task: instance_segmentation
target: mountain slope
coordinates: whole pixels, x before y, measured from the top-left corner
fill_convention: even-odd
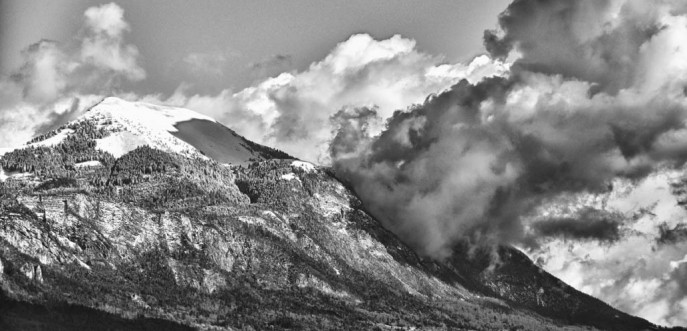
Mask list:
[[[70,125],[87,123],[106,134],[96,139],[96,149],[107,152],[116,157],[123,155],[139,146],[148,146],[165,151],[193,157],[204,155],[220,163],[240,163],[277,157],[282,158],[290,157],[279,151],[252,143],[211,118],[187,109],[155,105],[142,102],[129,102],[113,97],[108,97],[90,108],[86,114]],[[29,145],[38,146],[54,146],[73,134],[73,129],[66,125],[44,135],[34,138]]]
[[[77,120],[32,141],[27,147],[6,153],[0,162],[7,176],[0,183],[0,284],[9,301],[65,310],[70,305],[79,305],[85,318],[106,318],[97,311],[108,312],[118,318],[140,318],[131,323],[170,321],[199,329],[366,329],[537,330],[585,330],[593,327],[614,330],[656,329],[650,323],[619,312],[563,284],[511,249],[505,248],[506,263],[494,269],[487,268],[488,261],[482,256],[468,258],[459,251],[452,260],[441,262],[422,259],[366,212],[358,199],[329,170],[289,158],[283,153],[249,142],[215,122],[189,111],[107,99]],[[19,325],[29,317],[30,309],[3,315],[5,325]],[[582,303],[583,309],[572,309],[569,303]],[[221,164],[232,159],[239,164]]]

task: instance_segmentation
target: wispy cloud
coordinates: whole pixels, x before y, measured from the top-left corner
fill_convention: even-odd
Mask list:
[[[250,63],[249,66],[252,75],[257,79],[263,79],[276,76],[291,69],[293,65],[293,59],[291,55],[276,54],[264,59],[259,61]]]
[[[89,8],[85,11],[83,25],[74,43],[62,44],[56,41],[42,40],[26,48],[22,54],[24,63],[9,77],[0,78],[3,97],[0,103],[0,142],[6,146],[17,145],[28,139],[36,129],[50,125],[49,121],[65,119],[64,113],[79,99],[94,100],[115,90],[125,81],[138,81],[144,79],[146,75],[145,71],[139,64],[140,55],[136,46],[124,42],[124,34],[129,31],[130,27],[123,17],[123,10],[114,3]]]
[[[183,63],[192,74],[199,75],[215,75],[217,76],[222,75],[231,58],[234,57],[239,56],[239,53],[235,52],[213,51],[215,52],[208,52],[204,53],[198,52],[188,53],[182,60]]]

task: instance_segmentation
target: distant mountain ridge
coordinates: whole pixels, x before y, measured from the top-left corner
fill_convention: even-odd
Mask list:
[[[5,153],[0,159],[4,177],[0,178],[0,325],[6,329],[38,328],[67,330],[96,325],[99,319],[118,322],[114,329],[132,327],[155,329],[192,327],[198,329],[361,329],[394,330],[417,328],[431,330],[652,330],[661,329],[644,320],[623,313],[568,286],[536,266],[515,248],[500,247],[503,263],[490,269],[487,254],[466,255],[464,247],[456,246],[456,255],[445,262],[421,258],[365,211],[359,198],[342,184],[331,170],[295,159],[282,152],[249,141],[210,118],[188,110],[107,98],[76,120],[32,140],[27,146]],[[89,323],[45,318],[52,312],[72,312]],[[49,311],[33,322],[36,308]]]

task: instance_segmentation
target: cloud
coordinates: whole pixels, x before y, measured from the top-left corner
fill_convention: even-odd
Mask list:
[[[615,178],[609,185],[614,189],[595,193],[583,191],[558,195],[547,199],[522,220],[529,238],[535,237],[535,242],[520,244],[523,249],[546,270],[583,292],[601,299],[615,307],[631,314],[645,318],[652,322],[665,325],[686,325],[687,307],[679,304],[687,299],[687,294],[676,287],[679,280],[674,270],[684,259],[687,241],[676,240],[687,215],[687,211],[679,204],[682,187],[683,170],[664,168],[653,172],[644,179]],[[562,240],[556,237],[538,237],[533,225],[548,219],[574,219],[578,221],[581,215],[588,214],[589,209],[595,212],[597,219],[609,219],[619,222],[619,237],[613,241],[587,239],[575,240],[569,237]],[[679,230],[671,234],[672,229]]]
[[[673,244],[685,241],[687,241],[687,224],[682,223],[671,227],[665,222],[658,226],[659,232],[659,236],[656,240],[658,244],[665,245]]]
[[[470,64],[446,64],[443,58],[420,52],[415,47],[415,41],[398,36],[378,41],[366,34],[357,34],[340,43],[322,60],[311,64],[309,68],[301,72],[285,72],[263,80],[250,87],[237,92],[226,90],[216,95],[188,95],[183,89],[164,102],[186,107],[211,115],[252,140],[279,148],[293,155],[315,162],[328,163],[329,140],[333,139],[331,117],[345,107],[374,107],[382,120],[388,118],[397,110],[403,110],[412,105],[423,102],[428,94],[444,90],[464,78],[475,82],[485,76],[500,75],[508,69],[506,64],[492,61],[484,56],[475,58]]]
[[[69,70],[66,55],[62,52],[54,41],[42,40],[30,46],[22,53],[25,60],[23,65],[18,72],[13,75],[12,79],[14,83],[18,83],[23,88],[22,95],[28,100],[36,102],[43,102],[53,100],[60,96],[67,85],[67,80],[65,76]]]
[[[199,75],[221,75],[228,61],[228,56],[223,52],[214,52],[204,53],[195,52],[187,54],[182,60],[182,61],[191,73]]]
[[[683,244],[670,246],[652,247],[651,239],[640,235],[630,235],[610,245],[593,241],[566,242],[554,240],[547,241],[540,247],[530,252],[532,257],[538,260],[543,268],[557,276],[567,283],[588,294],[601,299],[620,310],[645,318],[660,325],[685,325],[687,321],[685,313],[687,308],[684,304],[687,294],[685,280],[686,264],[683,260],[687,247]]]
[[[0,141],[3,146],[16,146],[28,140],[34,132],[59,125],[76,115],[77,110],[73,109],[74,104],[83,109],[102,96],[113,93],[123,82],[137,81],[145,78],[145,72],[138,62],[140,55],[136,47],[124,42],[124,33],[130,30],[128,23],[123,18],[123,10],[114,3],[89,8],[85,11],[83,25],[76,39],[71,42],[63,44],[55,41],[41,40],[29,46],[22,52],[23,64],[9,77],[0,77],[1,96],[0,101]]]
[[[112,76],[121,75],[127,79],[132,81],[143,80],[146,76],[145,70],[138,65],[139,51],[134,45],[123,43],[123,34],[131,29],[123,17],[124,13],[123,9],[114,3],[97,6],[89,8],[85,11],[84,31],[85,35],[81,43],[80,58],[82,65],[91,65],[100,70],[109,71]]]
[[[290,69],[293,65],[293,57],[290,55],[276,54],[257,62],[250,63],[249,66],[252,72],[253,76],[263,79],[267,77],[272,77],[284,72]]]
[[[500,16],[501,36],[487,32],[486,45],[494,57],[516,57],[508,76],[473,82],[464,80],[406,112],[399,112],[390,117],[385,130],[356,155],[333,156],[336,170],[351,182],[370,210],[391,229],[426,254],[441,257],[450,254],[452,245],[460,239],[496,243],[520,242],[527,237],[521,219],[553,195],[575,192],[603,192],[609,190],[609,182],[618,177],[639,179],[659,167],[683,165],[685,158],[685,124],[687,104],[684,94],[687,72],[683,59],[687,56],[687,31],[687,17],[671,8],[671,2],[663,2],[648,10],[635,1],[587,2],[517,0]],[[565,231],[583,236],[585,229],[572,227],[569,221],[539,225],[539,230]],[[599,231],[611,228],[600,219],[584,227]]]
[[[362,108],[346,107],[331,116],[330,121],[333,125],[333,131],[335,134],[330,145],[329,153],[335,158],[339,158],[345,155],[357,154],[361,148],[367,145],[371,139],[370,130],[381,125],[381,120],[378,115],[376,108],[360,107]]]
[[[660,5],[638,1],[585,1],[573,2],[562,0],[539,2],[527,0],[515,0],[499,18],[499,23],[504,35],[499,37],[492,31],[485,32],[485,45],[494,57],[504,57],[514,48],[522,55],[515,67],[527,71],[557,74],[598,84],[600,90],[615,91],[629,86],[636,79],[642,76],[641,67],[634,65],[642,59],[642,45],[660,32],[665,26],[661,19],[664,14]]]
[[[96,35],[104,35],[111,38],[120,38],[123,32],[130,30],[128,23],[123,18],[124,13],[123,9],[114,3],[110,3],[101,6],[88,8],[84,13],[85,21],[84,26]]]
[[[531,226],[536,237],[559,237],[563,239],[578,240],[596,240],[602,242],[613,242],[619,240],[621,235],[620,227],[621,223],[617,215],[610,214],[601,210],[586,208],[574,217],[553,218],[534,222]]]
[[[462,81],[406,111],[392,114],[380,135],[370,135],[353,125],[341,126],[343,139],[333,140],[330,150],[336,172],[350,182],[368,209],[390,229],[422,253],[439,258],[449,256],[455,243],[465,241],[483,245],[514,244],[522,246],[548,271],[581,290],[628,312],[665,325],[684,325],[687,306],[682,261],[687,242],[669,239],[682,236],[678,222],[687,215],[671,193],[668,169],[681,169],[687,150],[687,102],[685,98],[687,15],[671,1],[658,2],[646,9],[638,1],[587,2],[517,0],[500,16],[501,31],[485,33],[485,45],[493,58],[515,59],[507,75],[475,82]],[[669,221],[662,234],[656,225],[658,221]],[[669,243],[656,246],[656,238]]]
[[[47,118],[42,125],[35,128],[35,132],[48,132],[54,130],[67,123],[77,118],[81,114],[80,112],[83,108],[82,101],[85,98],[74,97],[68,107],[61,111],[57,110],[49,114]],[[57,104],[56,107],[60,107]]]

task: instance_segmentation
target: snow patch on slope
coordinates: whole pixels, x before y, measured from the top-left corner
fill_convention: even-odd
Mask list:
[[[146,140],[127,131],[113,133],[105,138],[96,140],[96,149],[108,152],[117,158],[139,147],[147,144]]]
[[[90,110],[84,115],[83,120],[89,120],[110,131],[110,136],[96,140],[96,148],[106,151],[118,157],[142,145],[147,145],[154,148],[183,155],[206,158],[197,149],[180,139],[173,136],[170,132],[178,132],[174,124],[194,119],[200,119],[215,122],[213,119],[187,109],[161,106],[140,102],[129,102],[113,97],[105,99]]]
[[[100,161],[96,160],[92,161],[87,161],[74,164],[75,167],[78,168],[98,167],[102,166],[102,164]]]
[[[118,98],[112,97],[108,97],[89,112],[94,112],[110,114],[113,118],[123,122],[133,123],[144,126],[149,129],[172,132],[178,131],[175,126],[177,123],[196,119],[207,120],[213,122],[217,122],[209,117],[190,110],[189,109],[157,105],[143,102],[128,102]]]
[[[292,167],[300,169],[305,172],[308,173],[313,172],[317,169],[316,168],[312,163],[301,161],[293,161],[291,164]]]
[[[295,175],[297,174],[292,173],[288,173],[281,176],[281,179],[290,181],[291,180],[296,180],[300,181],[300,179]]]
[[[0,148],[0,157],[4,156],[3,155],[8,153],[14,150],[16,148]]]

